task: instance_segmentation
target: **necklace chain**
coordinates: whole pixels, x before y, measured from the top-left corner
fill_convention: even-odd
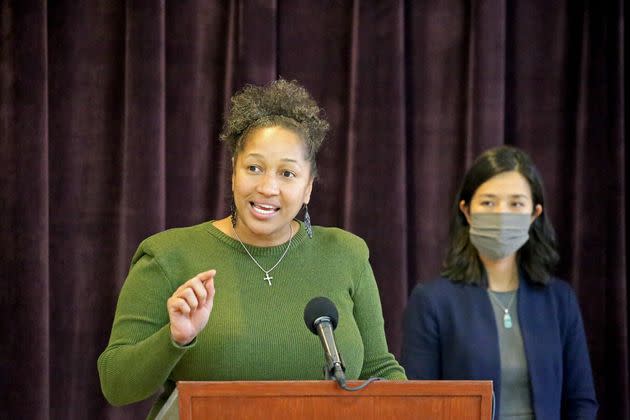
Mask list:
[[[289,224],[290,234],[288,243],[283,253],[276,263],[270,269],[266,270],[263,268],[253,256],[245,245],[240,238],[233,225],[232,224],[232,229],[236,236],[239,242],[248,255],[252,260],[265,274],[264,280],[268,282],[269,286],[272,285],[271,281],[274,277],[269,275],[269,273],[276,268],[283,259],[287,253],[291,245],[293,233],[292,235],[292,228],[290,222]]]
[[[506,308],[501,302],[494,294],[491,290],[488,290],[490,298],[495,301],[504,312],[503,321],[504,327],[508,329],[512,328],[513,322],[512,324],[512,319],[509,312],[509,308],[510,308],[516,295],[516,290],[512,295],[512,296]]]

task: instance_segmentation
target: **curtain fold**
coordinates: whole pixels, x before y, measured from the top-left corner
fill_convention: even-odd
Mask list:
[[[20,407],[21,414],[27,418],[49,418],[51,402],[51,369],[50,346],[52,331],[49,323],[51,279],[50,275],[49,242],[50,238],[49,197],[50,182],[49,165],[48,49],[46,15],[46,4],[42,1],[25,1],[11,6],[0,2],[2,45],[0,49],[0,101],[0,162],[2,166],[0,170],[0,248],[2,252],[0,267],[3,286],[0,301],[3,313],[0,319],[3,337],[0,347],[0,382],[4,405],[10,408]]]
[[[162,0],[81,2],[30,0],[0,1],[0,271],[4,286],[1,295],[3,342],[0,348],[0,379],[8,416],[16,418],[128,419],[146,416],[150,400],[120,408],[110,407],[101,395],[95,360],[107,343],[118,294],[139,241],[166,228],[191,225],[228,214],[232,157],[218,138],[231,95],[247,83],[262,84],[280,77],[301,81],[325,110],[332,132],[319,154],[317,178],[309,209],[314,224],[342,227],[366,239],[381,295],[389,347],[398,355],[402,334],[402,312],[411,288],[438,275],[444,255],[455,193],[470,162],[484,149],[505,143],[521,147],[533,157],[546,181],[546,211],[555,225],[561,247],[561,263],[556,272],[575,288],[582,310],[600,405],[600,418],[630,418],[629,389],[625,192],[624,3],[618,0],[595,5],[588,2],[473,0],[367,2],[363,1],[256,0],[166,2]]]
[[[355,0],[352,2],[350,31],[350,46],[349,50],[347,68],[345,72],[347,75],[347,97],[345,119],[347,120],[345,148],[342,152],[342,156],[345,156],[344,163],[344,172],[341,178],[344,180],[343,185],[343,215],[342,224],[350,229],[352,225],[352,215],[354,204],[353,200],[350,198],[354,196],[354,173],[353,169],[355,165],[357,141],[358,95],[358,77],[360,57],[360,50],[359,46],[360,42],[359,32],[361,28],[360,9],[360,0]]]
[[[354,114],[348,118],[354,125],[353,147],[347,151],[351,159],[345,196],[349,207],[345,227],[365,239],[368,244],[380,243],[378,247],[370,247],[370,259],[373,263],[375,277],[380,280],[381,300],[384,313],[389,314],[386,318],[389,345],[394,349],[399,348],[401,335],[397,333],[402,327],[402,314],[396,310],[407,295],[407,284],[399,281],[391,281],[392,275],[402,278],[407,276],[406,185],[406,159],[404,73],[404,4],[401,0],[377,5],[356,1],[354,16],[358,16],[356,40],[353,44],[356,56],[355,80],[351,81],[354,94],[353,104],[348,107]]]
[[[608,4],[604,7],[583,11],[583,26],[581,48],[577,117],[575,121],[576,141],[573,225],[573,241],[565,246],[571,250],[572,261],[581,263],[570,266],[571,278],[581,301],[590,303],[582,306],[586,325],[598,325],[605,333],[601,336],[589,334],[589,347],[595,363],[601,362],[600,371],[595,380],[600,395],[609,395],[617,389],[628,389],[628,356],[628,332],[624,320],[628,320],[628,286],[625,265],[626,252],[625,241],[625,206],[623,198],[625,142],[622,132],[623,119],[619,105],[624,91],[623,80],[617,76],[622,73],[622,64],[619,59],[619,34],[621,30],[617,13],[622,7]],[[619,400],[620,413],[630,413],[628,397]],[[594,289],[594,284],[606,286]],[[614,214],[608,213],[612,209],[618,209]]]
[[[165,27],[164,2],[149,1],[142,2],[130,2],[126,4],[126,16],[124,95],[124,119],[122,151],[122,178],[120,208],[120,218],[121,248],[127,256],[134,251],[135,246],[128,243],[164,229],[166,225],[166,200],[165,141]]]
[[[506,45],[506,2],[499,0],[470,2],[469,15],[467,25],[469,31],[466,35],[468,42],[467,81],[467,106],[465,118],[467,122],[464,151],[467,165],[484,150],[505,143],[504,131],[505,89]]]
[[[240,88],[244,83],[263,84],[277,77],[277,39],[279,20],[277,10],[278,6],[276,0],[261,0],[253,1],[239,0],[238,5],[237,44],[236,48],[237,80],[236,88]]]
[[[169,226],[192,225],[212,214],[221,214],[225,212],[226,206],[228,172],[231,168],[223,147],[217,140],[217,134],[221,129],[222,117],[227,105],[224,97],[229,96],[225,89],[232,90],[233,65],[231,56],[234,48],[234,33],[235,7],[217,2],[196,1],[183,4],[166,3],[166,26],[168,34],[166,41],[166,83],[165,87],[166,103],[166,220]]]
[[[471,159],[467,144],[471,132],[470,125],[472,111],[469,105],[469,72],[470,12],[468,4],[458,1],[407,2],[406,60],[407,148],[407,184],[409,277],[408,281],[410,290],[418,281],[426,281],[439,273],[444,256],[453,198],[465,169],[466,162]],[[442,215],[442,222],[436,223],[434,217],[437,213]]]

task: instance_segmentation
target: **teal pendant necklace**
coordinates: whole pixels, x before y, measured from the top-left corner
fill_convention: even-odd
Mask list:
[[[489,290],[489,295],[499,306],[504,312],[503,318],[503,322],[504,328],[508,329],[512,328],[513,324],[509,309],[511,306],[516,295],[516,290],[510,300],[507,307],[502,304],[499,299],[495,296],[493,292]]]

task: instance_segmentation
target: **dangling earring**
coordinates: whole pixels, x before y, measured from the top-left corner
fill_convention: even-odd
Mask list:
[[[308,207],[306,203],[304,205],[304,223],[305,229],[309,238],[312,239],[313,236],[313,232],[309,213],[308,212]]]
[[[230,214],[232,226],[235,228],[237,223],[237,216],[236,207],[233,196],[230,203]]]

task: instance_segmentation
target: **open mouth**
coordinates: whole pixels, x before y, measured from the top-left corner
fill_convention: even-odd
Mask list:
[[[275,214],[278,210],[279,212],[279,208],[271,205],[264,204],[252,202],[250,202],[250,205],[253,210],[258,214],[263,215],[270,215]]]

